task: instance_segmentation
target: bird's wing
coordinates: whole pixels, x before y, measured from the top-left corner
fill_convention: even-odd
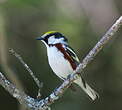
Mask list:
[[[86,92],[84,93],[87,93],[92,100],[95,100],[96,98],[100,98],[99,97],[98,93],[89,86],[86,81],[82,78],[81,74],[80,73],[81,78],[78,79],[74,82],[77,84]],[[80,62],[77,56],[72,48],[68,46],[66,46],[66,51],[69,56],[70,56],[73,61],[73,63],[74,61],[77,66],[78,66],[79,62]]]
[[[76,65],[78,65],[80,61],[79,60],[73,49],[69,46],[67,45],[65,49],[67,53],[71,58],[73,61],[74,63],[75,61]]]

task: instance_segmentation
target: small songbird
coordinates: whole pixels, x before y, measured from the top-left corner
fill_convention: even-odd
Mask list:
[[[48,60],[49,64],[53,71],[57,76],[63,80],[65,80],[69,74],[73,73],[73,72],[77,67],[80,62],[77,56],[73,50],[68,44],[68,41],[66,37],[62,34],[56,31],[49,31],[51,32],[46,32],[45,34],[40,37],[37,38],[37,40],[41,40],[46,46],[47,48],[47,52]],[[92,89],[81,76],[80,74],[79,77],[79,78],[73,82],[80,86],[91,99],[94,100],[97,98],[98,98],[98,96],[97,92]]]

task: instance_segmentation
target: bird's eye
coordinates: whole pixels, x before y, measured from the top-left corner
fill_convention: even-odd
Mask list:
[[[60,38],[62,36],[59,34],[55,34],[55,38]]]
[[[66,36],[64,36],[60,33],[55,33],[55,38],[57,39],[61,39],[66,42],[68,42],[67,38],[64,37]]]
[[[59,36],[55,36],[56,39],[60,37]]]

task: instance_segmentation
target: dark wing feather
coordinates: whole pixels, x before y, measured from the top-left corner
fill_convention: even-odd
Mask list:
[[[66,49],[66,51],[69,55],[73,61],[73,63],[74,61],[76,65],[78,65],[80,61],[79,60],[73,49],[69,46],[67,45],[65,49]]]

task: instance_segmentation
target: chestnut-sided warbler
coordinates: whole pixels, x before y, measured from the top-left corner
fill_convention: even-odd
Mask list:
[[[68,41],[66,37],[62,34],[58,32],[54,31],[51,31],[46,33],[40,37],[37,38],[37,40],[41,40],[46,46],[47,48],[47,52],[48,60],[49,64],[53,71],[57,76],[63,80],[66,79],[69,74],[73,73],[73,72],[77,67],[79,63],[79,60],[77,56],[73,50],[68,44]],[[95,100],[98,96],[97,92],[94,91],[86,82],[81,76],[80,74],[78,79],[74,81],[74,83],[78,84],[92,100]]]

